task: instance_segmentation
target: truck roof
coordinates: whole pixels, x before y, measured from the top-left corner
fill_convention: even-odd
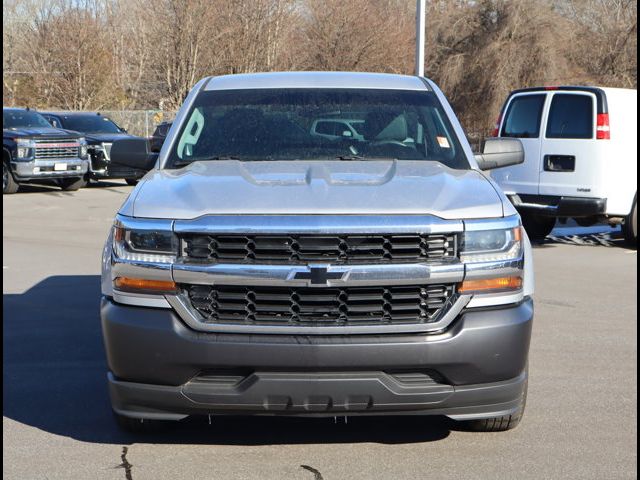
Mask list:
[[[267,89],[272,88],[346,88],[369,89],[425,90],[430,90],[427,83],[419,77],[406,75],[377,73],[347,72],[275,72],[271,73],[239,74],[210,77],[203,90]]]

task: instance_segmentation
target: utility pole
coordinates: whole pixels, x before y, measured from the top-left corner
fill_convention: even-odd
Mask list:
[[[423,77],[425,73],[424,68],[425,46],[425,36],[426,14],[426,8],[425,4],[426,0],[416,0],[416,39],[415,62],[415,75]]]

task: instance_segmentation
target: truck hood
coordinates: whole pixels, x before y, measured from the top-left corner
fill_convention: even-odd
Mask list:
[[[209,214],[406,214],[430,214],[446,219],[503,217],[503,207],[501,199],[492,184],[477,171],[451,169],[437,162],[388,160],[384,161],[268,161],[261,162],[219,161],[197,162],[177,170],[154,170],[148,173],[123,206],[120,213],[124,215],[149,218],[190,219]]]
[[[33,138],[37,139],[44,138],[69,139],[73,138],[74,139],[82,136],[82,134],[51,127],[30,127],[28,128],[17,128],[3,129],[3,136],[7,137],[22,138]]]
[[[132,135],[124,133],[84,133],[78,132],[78,136],[84,136],[89,144],[97,144],[105,142],[112,142],[123,139],[130,138],[134,138]]]

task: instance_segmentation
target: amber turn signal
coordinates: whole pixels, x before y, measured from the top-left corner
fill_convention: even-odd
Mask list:
[[[152,292],[156,293],[161,292],[177,292],[177,285],[172,281],[150,280],[146,279],[123,277],[117,277],[114,281],[114,285],[116,289],[124,291],[148,293]]]
[[[503,277],[487,279],[482,279],[466,280],[459,285],[458,292],[461,293],[490,293],[494,292],[518,290],[522,288],[522,278],[518,276],[510,276],[506,277]]]

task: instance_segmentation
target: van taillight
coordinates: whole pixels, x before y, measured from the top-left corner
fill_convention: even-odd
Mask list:
[[[603,113],[601,114],[597,114],[596,137],[596,139],[610,139],[609,113]]]
[[[494,127],[494,129],[491,136],[494,137],[498,137],[499,135],[499,130],[502,117],[502,115],[501,114],[498,118]]]

